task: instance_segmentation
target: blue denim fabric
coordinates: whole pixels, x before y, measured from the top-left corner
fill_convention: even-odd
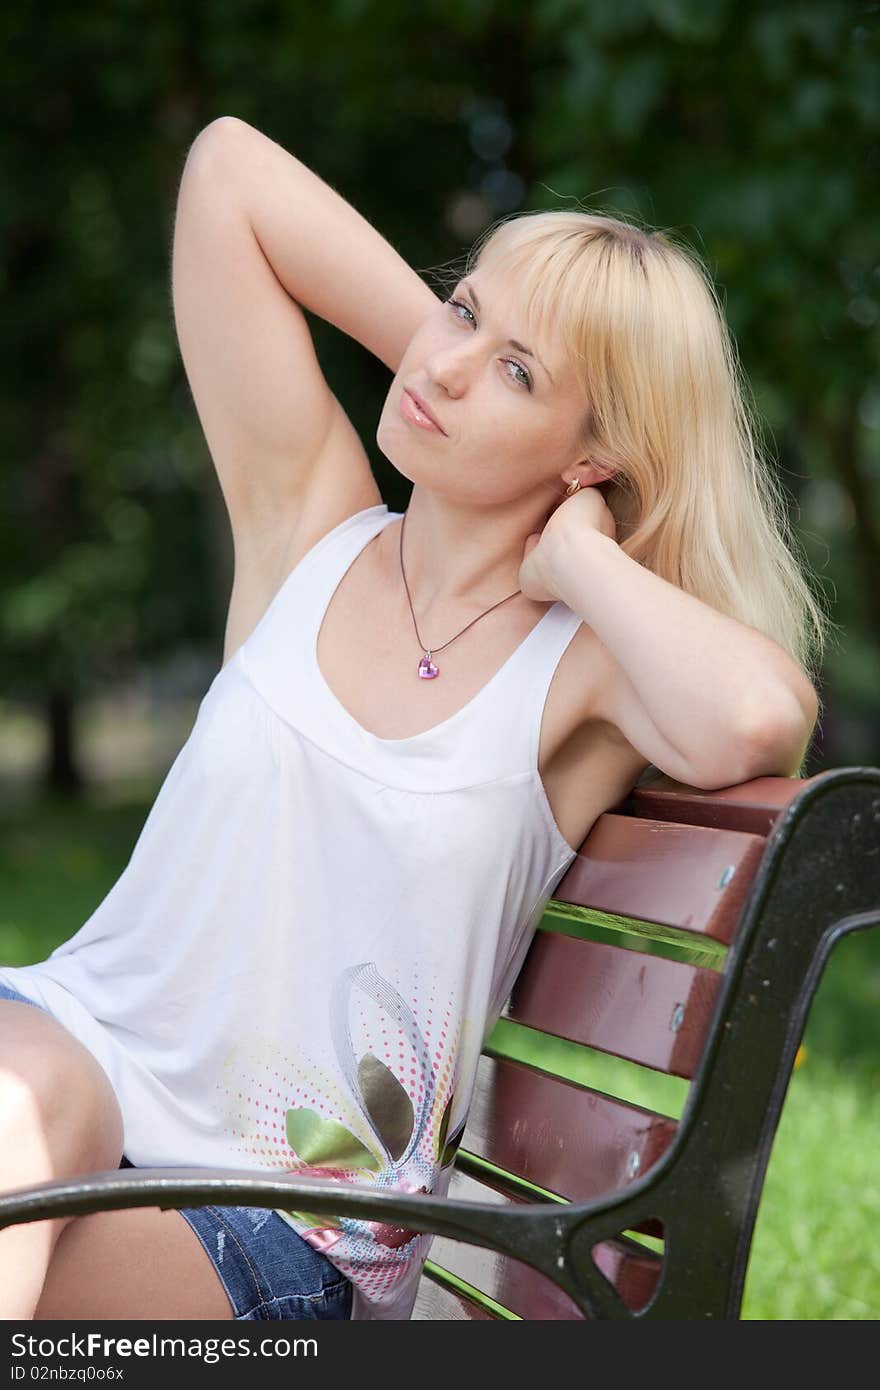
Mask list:
[[[36,1001],[30,999],[15,989],[0,981],[0,999],[9,999],[30,1004],[36,1007],[42,1008],[43,1006],[37,1004]]]
[[[230,1298],[236,1320],[305,1319],[351,1319],[353,1285],[327,1258],[309,1244],[271,1208],[216,1205],[178,1209],[200,1240]]]
[[[311,1246],[271,1208],[216,1205],[178,1209],[204,1247],[230,1299],[235,1320],[351,1319],[353,1285],[327,1258]],[[44,1007],[0,981],[0,997]],[[136,1168],[123,1154],[120,1168]]]

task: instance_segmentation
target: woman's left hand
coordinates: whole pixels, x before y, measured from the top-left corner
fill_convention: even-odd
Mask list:
[[[560,597],[552,588],[553,555],[555,547],[559,545],[563,530],[570,523],[580,529],[593,528],[617,542],[617,530],[614,517],[597,485],[582,488],[555,507],[541,532],[531,534],[526,538],[519,576],[520,588],[525,597],[541,602],[555,601]]]

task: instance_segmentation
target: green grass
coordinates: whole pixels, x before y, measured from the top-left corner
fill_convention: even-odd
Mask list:
[[[877,1098],[880,1085],[874,1040],[875,1059],[841,1065],[810,1048],[805,1062],[792,1077],[777,1132],[758,1215],[744,1293],[742,1315],[745,1319],[846,1320],[880,1318],[880,1257],[875,1236],[880,1218],[880,1182],[878,1178],[878,1144],[880,1133]]]
[[[880,1209],[880,930],[844,939],[832,957],[817,993],[804,1037],[806,1058],[792,1076],[769,1165],[755,1230],[741,1316],[750,1320],[872,1320],[880,1317],[880,1255],[875,1237]],[[83,804],[39,798],[0,809],[0,962],[11,965],[40,960],[78,929],[104,897],[128,861],[158,786],[130,784],[125,791],[92,793]],[[525,1031],[501,1019],[498,1034],[506,1047],[607,1091],[675,1116],[679,1115],[688,1084],[618,1060],[553,1043],[553,1059],[533,1048]]]
[[[63,799],[41,798],[0,809],[0,963],[23,964],[43,959],[55,946],[75,933],[102,900],[127,863],[152,801],[148,792],[136,788],[113,799],[93,794],[86,802],[67,803]]]

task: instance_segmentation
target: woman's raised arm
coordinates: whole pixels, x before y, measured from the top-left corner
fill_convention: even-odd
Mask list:
[[[395,372],[413,332],[439,302],[433,292],[368,221],[305,164],[255,128],[234,117],[220,117],[203,129],[190,148],[179,186],[172,261],[172,293],[178,339],[193,397],[225,498],[234,533],[249,528],[256,517],[276,516],[286,525],[295,520],[331,430],[351,430],[350,422],[327,384],[316,357],[303,306],[354,338]],[[375,487],[364,450],[344,449],[345,467],[364,474],[334,483],[354,498]]]

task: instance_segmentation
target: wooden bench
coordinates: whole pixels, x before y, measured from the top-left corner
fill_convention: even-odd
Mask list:
[[[598,819],[548,905],[506,1006],[480,1057],[476,1090],[446,1198],[239,1170],[141,1169],[91,1175],[0,1196],[0,1228],[16,1221],[140,1205],[166,1208],[214,1203],[277,1206],[377,1220],[437,1233],[419,1287],[414,1319],[738,1319],[750,1245],[770,1151],[808,1011],[830,950],[844,934],[880,924],[880,768],[846,766],[803,779],[764,778],[710,793],[665,778],[635,788],[622,803]],[[621,1099],[582,1079],[603,1066],[630,1063],[686,1093],[679,1117]],[[540,1062],[523,1056],[523,1035],[540,1047]]]

